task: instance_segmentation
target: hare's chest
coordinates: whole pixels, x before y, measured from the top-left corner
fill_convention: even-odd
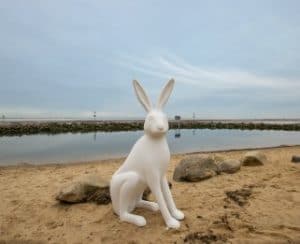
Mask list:
[[[155,148],[156,149],[151,152],[151,156],[149,157],[151,161],[151,164],[161,171],[161,172],[165,173],[169,164],[170,158],[170,153],[169,149],[167,145],[166,145]]]
[[[158,172],[159,174],[163,174],[166,172],[170,159],[170,153],[169,148],[167,142],[164,138],[160,140],[155,140],[144,135],[136,144],[129,155],[127,161],[128,161],[127,166],[133,168],[138,171],[145,172],[143,173]]]

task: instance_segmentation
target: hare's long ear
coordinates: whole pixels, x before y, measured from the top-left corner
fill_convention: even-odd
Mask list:
[[[159,97],[157,105],[157,108],[162,109],[168,100],[169,97],[173,89],[175,81],[173,80],[175,79],[171,79],[166,85],[163,89]]]
[[[148,113],[151,110],[152,106],[150,101],[146,93],[142,87],[137,80],[133,80],[133,84],[136,95],[138,99]]]

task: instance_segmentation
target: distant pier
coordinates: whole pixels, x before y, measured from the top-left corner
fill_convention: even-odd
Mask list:
[[[35,134],[54,134],[71,132],[74,133],[79,133],[99,131],[107,132],[118,131],[129,131],[142,130],[143,128],[144,120],[71,120],[69,121],[8,121],[0,122],[0,136],[15,136]],[[225,120],[183,120],[170,120],[169,123],[171,129],[176,129],[180,126],[180,129],[230,129],[253,130],[273,130],[296,131],[300,131],[300,120]]]

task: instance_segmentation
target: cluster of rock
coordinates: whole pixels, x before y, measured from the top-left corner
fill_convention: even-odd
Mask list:
[[[263,165],[267,160],[265,155],[258,151],[250,151],[244,155],[244,156],[241,160],[231,159],[225,159],[217,155],[199,155],[189,156],[181,160],[175,169],[173,177],[174,181],[185,181],[194,182],[204,180],[222,173],[227,173],[231,174],[240,170],[241,166],[256,166]],[[76,179],[67,185],[63,186],[55,198],[62,202],[70,203],[93,202],[100,204],[107,204],[111,202],[109,190],[109,181],[104,179],[100,175],[92,174]],[[143,199],[147,199],[151,192],[150,189],[146,189],[143,195]],[[173,185],[169,182],[170,189]]]
[[[267,160],[266,156],[262,153],[258,151],[250,151],[244,155],[244,156],[241,160],[233,159],[225,159],[219,156],[209,155],[197,155],[189,156],[181,160],[175,169],[173,176],[174,181],[183,181],[194,182],[204,180],[212,177],[222,173],[234,173],[240,170],[241,166],[256,166],[263,165]]]
[[[140,130],[144,127],[142,121],[132,121],[128,122],[124,121],[111,121],[101,120],[99,121],[64,121],[30,122],[4,122],[0,123],[0,136],[28,135],[31,134],[54,134],[70,132],[76,133],[79,132],[108,131],[108,132],[115,131],[127,131]]]
[[[80,178],[76,179],[72,182],[62,187],[58,194],[56,196],[56,200],[66,203],[75,203],[90,202],[94,202],[98,204],[110,204],[111,200],[109,188],[109,181],[102,178],[104,177],[97,174],[90,174]],[[143,199],[148,200],[150,193],[151,195],[151,190],[147,187],[143,194]],[[172,188],[172,183],[168,182],[170,189]]]
[[[36,134],[40,133],[53,134],[71,132],[81,132],[104,131],[130,131],[143,129],[144,120],[122,120],[118,121],[100,120],[65,121],[29,122],[11,122],[3,120],[0,123],[0,136],[7,136],[31,134]],[[191,120],[172,120],[168,122],[171,129],[177,129],[179,124],[181,129],[201,129],[205,128],[212,129],[225,129],[258,130],[277,130],[300,131],[300,123],[284,124],[262,123],[243,122],[213,121]]]
[[[62,202],[69,203],[78,203],[92,201],[90,202],[95,202],[99,204],[107,204],[111,202],[109,191],[109,181],[105,180],[100,176],[96,174],[91,174],[75,180],[67,185],[63,186],[59,193],[57,194],[56,199]]]

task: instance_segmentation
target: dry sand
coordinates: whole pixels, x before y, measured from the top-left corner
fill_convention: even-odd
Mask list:
[[[203,240],[207,240],[232,243],[300,243],[300,164],[291,163],[291,155],[300,153],[300,146],[262,150],[267,156],[269,161],[265,166],[251,167],[244,167],[238,172],[232,175],[224,174],[215,177],[198,183],[178,183],[172,181],[172,176],[175,166],[185,155],[173,155],[167,176],[173,184],[172,192],[178,207],[185,213],[186,217],[182,222],[180,230],[167,230],[160,213],[155,213],[139,209],[135,212],[142,215],[147,219],[147,226],[140,228],[120,221],[113,213],[111,205],[97,205],[93,203],[87,203],[71,205],[63,205],[56,202],[55,196],[62,185],[81,175],[96,172],[108,179],[119,166],[123,159],[65,165],[0,167],[0,243],[182,243],[188,234],[199,232],[193,236]],[[250,189],[252,193],[246,201],[245,206],[240,206],[235,202],[227,198],[225,192],[240,189]],[[217,153],[227,157],[239,159],[246,151],[230,151],[232,152]]]

